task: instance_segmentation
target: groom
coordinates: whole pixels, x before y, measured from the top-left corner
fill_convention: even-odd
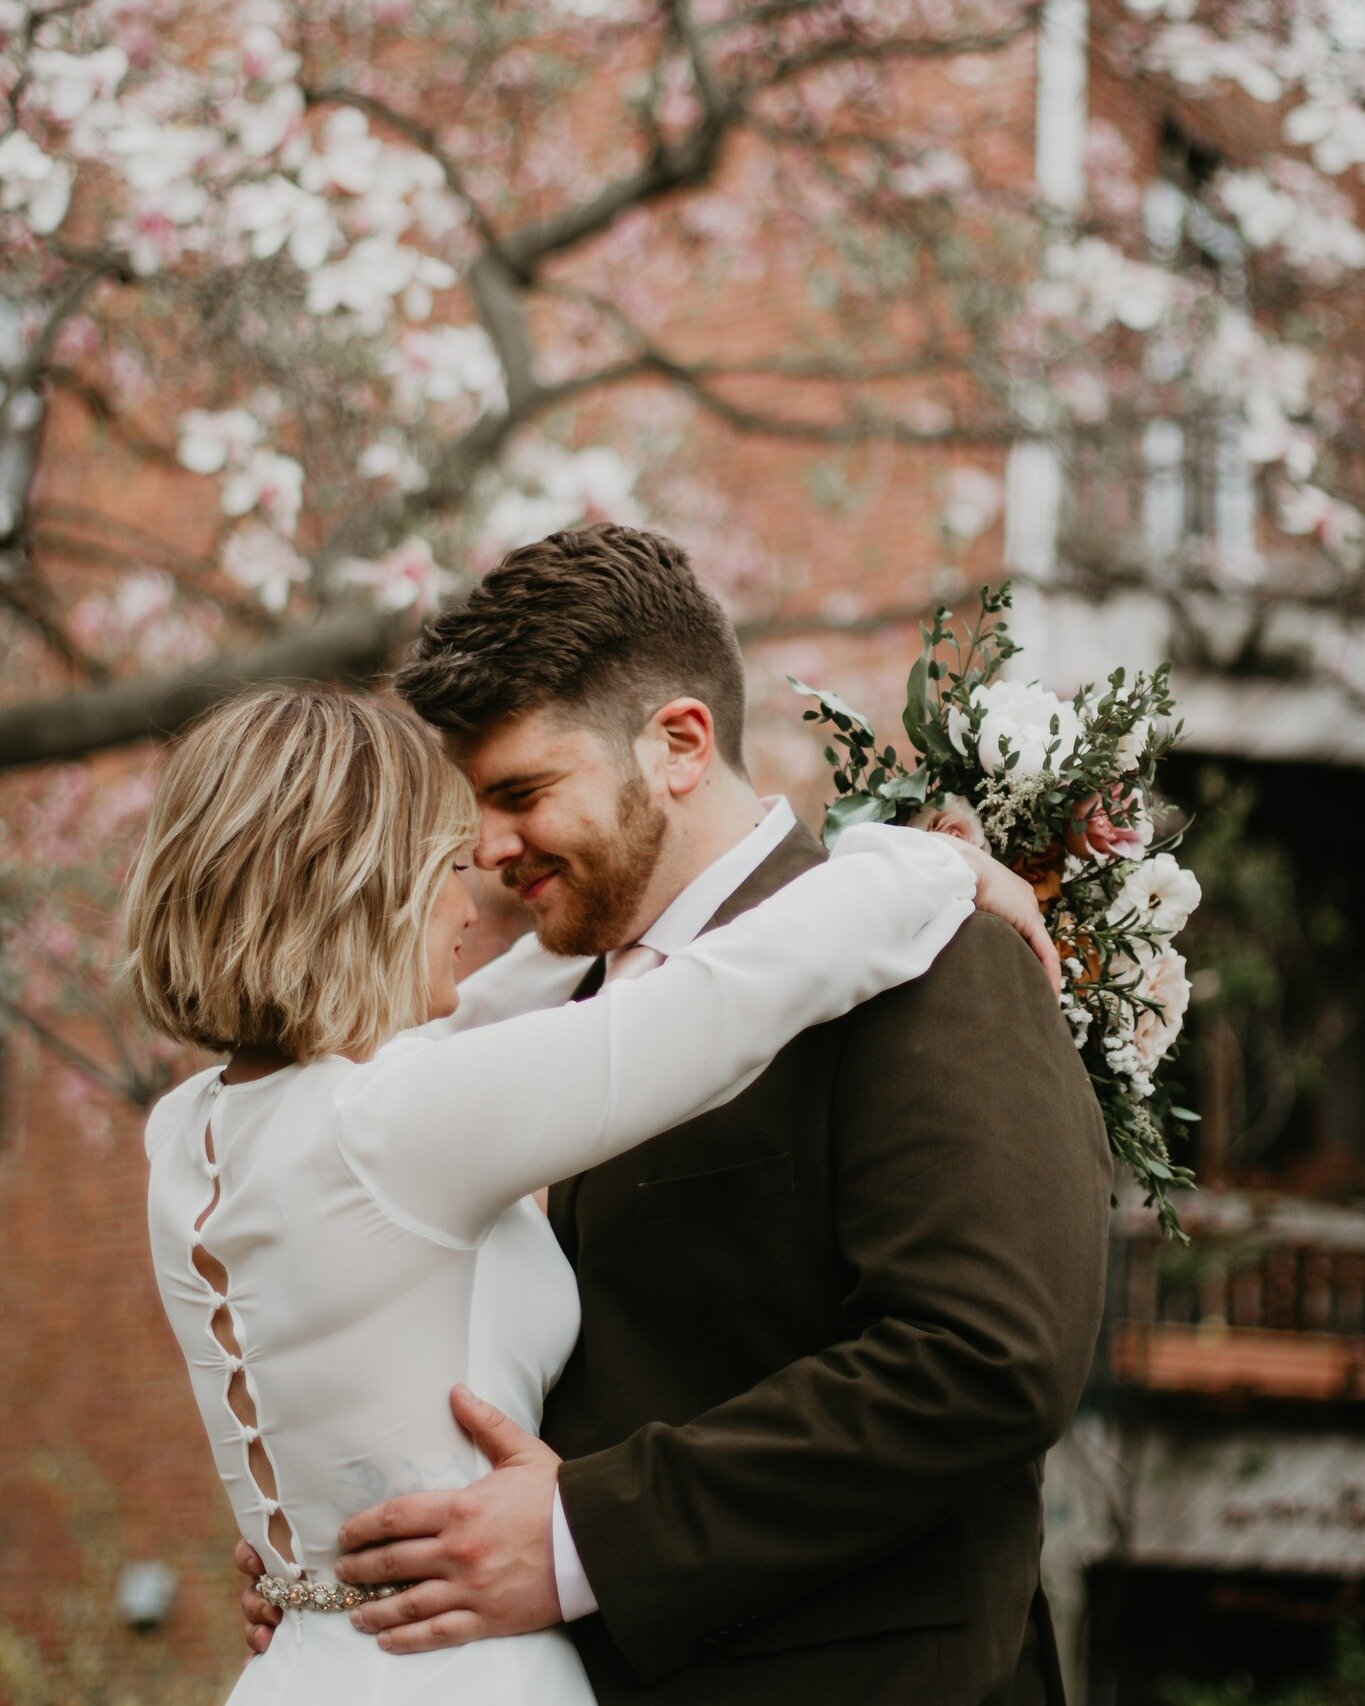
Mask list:
[[[1110,1163],[1099,1111],[1044,972],[1016,932],[978,910],[923,977],[795,1040],[737,1099],[551,1191],[551,1222],[578,1275],[582,1336],[544,1411],[543,1444],[466,1392],[453,1395],[454,1411],[495,1467],[470,1489],[398,1497],[344,1525],[342,1579],[420,1583],[354,1615],[399,1653],[570,1621],[600,1702],[685,1706],[1056,1705],[1062,1698],[1047,1608],[1039,1586],[1041,1457],[1069,1422],[1088,1368],[1102,1303]],[[513,553],[466,600],[431,623],[397,685],[470,773],[485,813],[477,861],[523,897],[545,947],[586,958],[581,999],[612,977],[637,975],[762,899],[825,856],[783,801],[760,802],[744,773],[744,674],[734,631],[677,546],[653,534],[611,526],[558,534]],[[517,948],[465,984],[466,1023],[516,1007]],[[249,1592],[248,1617],[273,1622]]]

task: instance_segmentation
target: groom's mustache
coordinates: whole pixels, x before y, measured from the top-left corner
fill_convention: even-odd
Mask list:
[[[524,862],[504,868],[501,873],[501,882],[508,887],[520,891],[528,888],[548,875],[560,873],[564,868],[564,861],[557,859],[543,859],[535,862]]]

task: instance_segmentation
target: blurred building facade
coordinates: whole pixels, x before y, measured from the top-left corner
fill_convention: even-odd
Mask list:
[[[1191,1096],[1204,1116],[1206,1192],[1187,1215],[1193,1249],[1162,1248],[1137,1204],[1117,1213],[1109,1317],[1087,1407],[1049,1466],[1049,1572],[1076,1702],[1149,1702],[1165,1668],[1238,1665],[1274,1629],[1311,1666],[1315,1636],[1362,1610],[1354,1588],[1365,1569],[1365,1220],[1359,1212],[1365,1091],[1358,993],[1345,952],[1330,972],[1334,1032],[1285,1067],[1291,1085],[1264,1087],[1234,1019],[1195,1016]],[[1173,656],[1189,740],[1172,782],[1181,805],[1201,805],[1206,765],[1245,791],[1244,832],[1281,851],[1309,913],[1337,906],[1348,942],[1362,922],[1347,898],[1350,850],[1324,850],[1300,801],[1307,786],[1344,815],[1365,802],[1365,717],[1331,684],[1298,685],[1284,666],[1332,614],[1313,603],[1278,602],[1267,633],[1260,603],[1226,592],[1191,617],[1162,594],[1153,567],[1192,539],[1255,555],[1259,537],[1254,480],[1219,421],[1194,432],[1156,419],[1122,439],[1056,442],[1042,434],[971,464],[1001,484],[1003,513],[947,571],[933,522],[953,453],[921,456],[910,479],[860,464],[856,488],[832,494],[827,457],[699,423],[696,468],[720,490],[768,492],[763,548],[788,571],[775,607],[747,613],[757,780],[787,790],[813,816],[823,793],[821,766],[780,687],[786,669],[836,682],[889,726],[916,630],[904,613],[1006,567],[1025,579],[1016,626],[1027,672],[1057,689]],[[229,1521],[145,1259],[140,1115],[91,1089],[82,1100],[50,1095],[51,1051],[16,1033],[0,1052],[0,1340],[6,1446],[0,1474],[0,1668],[20,1703],[136,1699],[162,1706],[221,1697],[239,1651]],[[1238,291],[1237,239],[1198,202],[1210,159],[1236,159],[1261,121],[1249,102],[1160,102],[1105,70],[1089,49],[1104,3],[1047,0],[1039,29],[996,63],[989,85],[973,89],[908,70],[925,101],[972,104],[1002,180],[1037,186],[1065,221],[1080,203],[1088,122],[1105,117],[1145,164],[1152,251],[1216,269]],[[87,496],[93,453],[83,419],[56,406],[22,443],[53,492]],[[137,1561],[169,1564],[179,1588],[164,1626],[135,1630],[118,1610],[119,1571]],[[107,462],[112,507],[173,516],[187,489],[176,470],[129,478]],[[732,354],[757,346],[779,305],[767,300],[705,334]],[[1085,566],[1093,556],[1127,565],[1127,586],[1086,585]],[[1163,1655],[1143,1645],[1153,1620],[1171,1633]],[[711,312],[681,299],[678,326]],[[1241,1139],[1257,1118],[1266,1131],[1249,1150]],[[1291,966],[1282,998],[1298,1001]]]

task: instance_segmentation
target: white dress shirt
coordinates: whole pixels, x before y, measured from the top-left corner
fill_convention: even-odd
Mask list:
[[[796,825],[795,813],[786,797],[777,796],[763,799],[764,817],[751,832],[691,881],[639,939],[639,946],[650,948],[663,959],[691,945],[719,909],[780,844]],[[560,1608],[565,1621],[572,1621],[597,1611],[597,1601],[585,1573],[564,1512],[560,1495],[556,1490],[552,1519],[553,1558]],[[634,943],[606,954],[606,976],[613,978],[613,961],[632,951]]]

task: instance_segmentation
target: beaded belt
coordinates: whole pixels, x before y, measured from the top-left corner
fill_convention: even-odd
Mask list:
[[[410,1584],[385,1584],[377,1586],[360,1586],[335,1582],[312,1582],[262,1574],[257,1581],[257,1590],[268,1603],[282,1610],[313,1610],[327,1612],[349,1611],[365,1603],[394,1595]]]

